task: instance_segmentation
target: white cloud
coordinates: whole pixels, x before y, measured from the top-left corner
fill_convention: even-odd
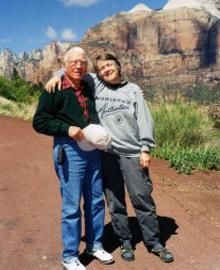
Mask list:
[[[65,4],[63,5],[67,7],[70,6],[80,6],[85,7],[93,5],[99,2],[97,1],[99,0],[58,0],[63,3]]]
[[[57,33],[52,26],[48,26],[45,32],[45,33],[49,39],[54,40],[57,38],[58,34]]]
[[[33,44],[37,42],[35,38],[31,37],[29,38],[27,38],[26,42],[29,44]]]
[[[0,40],[0,44],[9,44],[13,42],[13,39],[10,37],[6,38],[1,38]]]
[[[76,35],[72,29],[70,28],[66,28],[61,32],[61,36],[63,40],[67,40],[69,41],[71,40],[75,40],[77,36]]]

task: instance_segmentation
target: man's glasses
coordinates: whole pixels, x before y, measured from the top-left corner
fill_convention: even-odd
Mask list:
[[[72,67],[76,67],[78,65],[82,66],[86,66],[87,65],[87,61],[86,60],[84,61],[80,60],[76,60],[74,61],[70,61],[69,60],[68,65]]]

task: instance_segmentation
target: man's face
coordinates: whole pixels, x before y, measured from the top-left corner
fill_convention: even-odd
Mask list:
[[[67,62],[66,67],[66,72],[67,74],[73,81],[78,82],[83,78],[87,71],[87,60],[85,54],[80,52],[73,52],[70,56]]]
[[[121,82],[121,78],[119,68],[116,63],[112,60],[98,60],[97,63],[98,72],[100,77],[106,82],[110,84],[117,84]]]

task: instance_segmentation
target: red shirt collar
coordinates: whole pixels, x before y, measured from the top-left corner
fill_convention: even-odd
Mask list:
[[[68,79],[68,75],[65,73],[62,79],[61,85],[61,89],[62,89],[65,90],[63,89],[74,88],[75,89],[72,85],[69,78]]]

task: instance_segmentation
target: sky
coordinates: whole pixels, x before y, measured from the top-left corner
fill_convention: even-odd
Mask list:
[[[164,7],[168,0],[0,0],[0,7],[1,12],[0,21],[0,52],[7,48],[18,54],[24,51],[28,53],[37,48],[43,49],[45,45],[49,44],[53,41],[70,41],[77,42],[81,40],[87,30],[110,16],[123,11],[128,11],[141,2],[152,9],[159,9]]]

